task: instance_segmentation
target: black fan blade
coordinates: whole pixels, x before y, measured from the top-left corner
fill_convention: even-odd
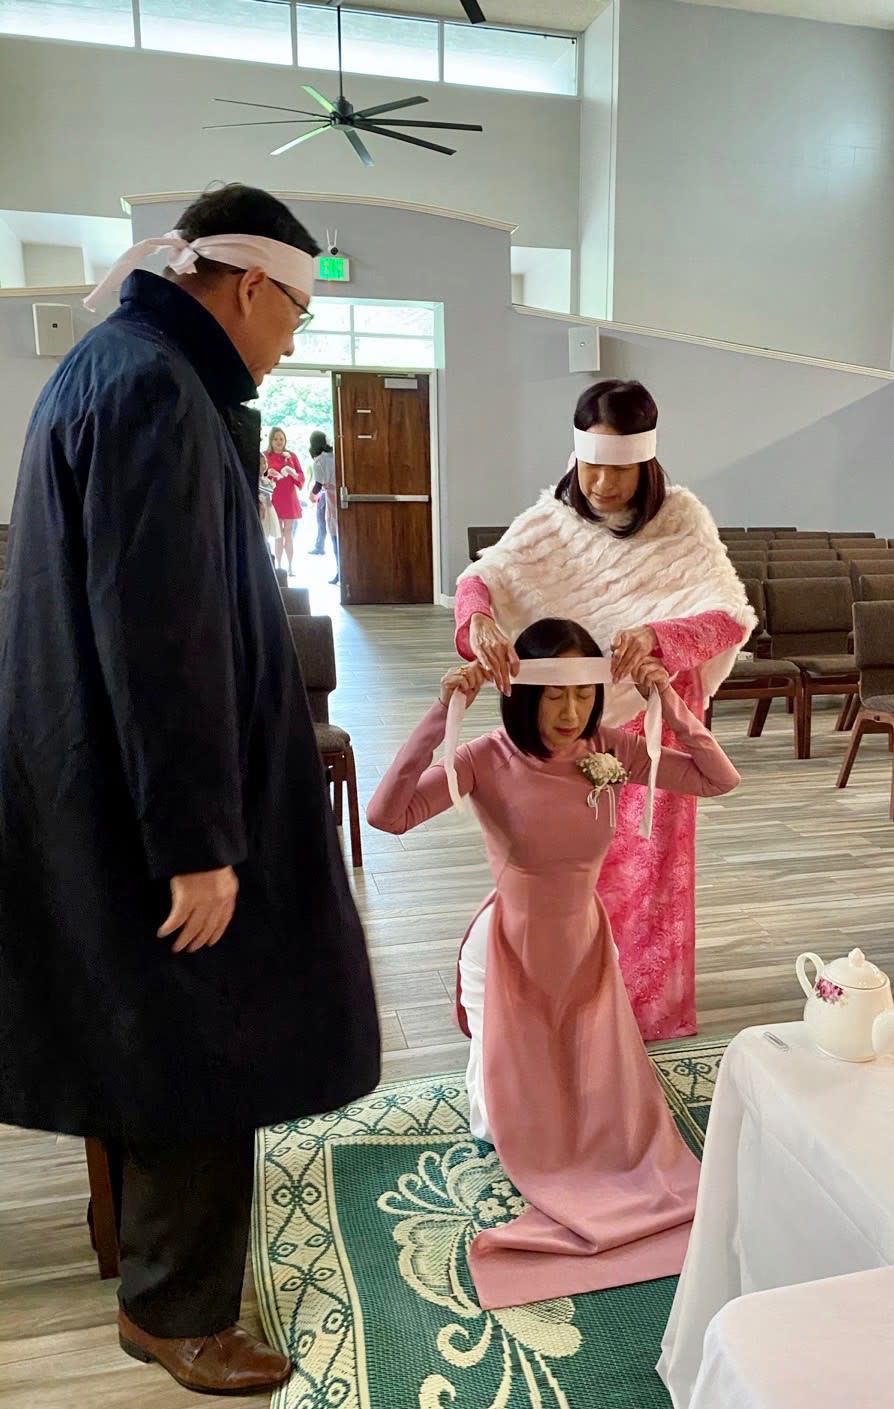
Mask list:
[[[374,163],[372,156],[356,132],[351,127],[346,127],[342,129],[362,163],[367,167],[372,167]]]
[[[217,130],[233,128],[239,128],[258,125],[301,125],[309,123],[319,123],[319,116],[272,120],[250,121],[239,123],[205,124],[202,130]]]
[[[471,24],[476,24],[486,23],[486,18],[477,0],[461,0],[461,4]]]
[[[434,121],[418,121],[395,119],[378,119],[377,126],[396,126],[417,129],[436,129],[458,131],[483,132],[483,126],[476,124],[453,123]]]
[[[409,144],[447,155],[454,155],[456,150],[429,142],[395,131],[372,124],[358,122],[356,127],[360,130],[391,138]]]
[[[303,116],[316,117],[319,115],[309,110],[300,110],[282,106],[263,103],[258,103],[241,100],[233,100],[222,98],[214,98],[215,102],[232,105],[247,106],[269,110],[275,110],[298,114]]]
[[[391,102],[368,108],[360,111],[355,114],[358,118],[364,119],[422,104],[428,103],[428,98],[419,96],[395,102]]]

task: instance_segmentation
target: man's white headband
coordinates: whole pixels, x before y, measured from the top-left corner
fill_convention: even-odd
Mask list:
[[[148,238],[133,245],[112,267],[103,279],[84,300],[84,305],[93,312],[104,293],[116,288],[156,250],[171,250],[168,265],[176,274],[193,274],[199,257],[241,269],[260,268],[271,278],[293,289],[311,294],[314,280],[314,260],[311,255],[290,245],[267,237],[236,234],[223,234],[197,238],[191,242],[186,241],[178,231],[172,231],[162,237]]]
[[[653,430],[633,435],[614,435],[581,430],[574,428],[574,445],[576,458],[588,464],[597,465],[632,465],[647,462],[656,457],[657,449],[657,431]]]
[[[544,686],[578,686],[596,684],[611,689],[613,685],[630,682],[612,682],[611,661],[604,658],[583,657],[565,658],[531,658],[521,662],[518,675],[513,678],[513,685]],[[658,767],[661,759],[662,713],[660,693],[653,689],[645,706],[645,742],[651,766],[640,835],[649,839],[651,832]],[[451,695],[445,731],[444,763],[451,800],[458,809],[464,810],[465,803],[460,794],[455,761],[461,725],[466,709],[466,700],[462,691],[457,690]]]

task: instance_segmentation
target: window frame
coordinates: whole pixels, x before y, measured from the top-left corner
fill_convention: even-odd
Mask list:
[[[486,26],[489,32],[524,35],[566,40],[575,46],[574,89],[572,93],[555,93],[550,90],[500,86],[495,84],[468,84],[449,82],[445,79],[445,38],[447,25],[460,26],[462,21],[429,15],[381,10],[365,10],[361,3],[350,13],[376,20],[398,19],[420,22],[438,27],[437,79],[405,78],[371,72],[365,76],[386,78],[390,81],[446,84],[451,87],[465,88],[469,91],[520,94],[577,101],[581,97],[583,46],[581,33],[539,25],[535,28],[496,24]],[[291,59],[280,62],[200,54],[193,50],[158,49],[143,42],[141,18],[141,0],[131,0],[133,14],[132,27],[133,39],[131,43],[106,43],[101,40],[52,38],[48,42],[94,46],[106,49],[122,48],[159,54],[182,54],[188,57],[207,58],[224,62],[251,62],[268,65],[279,70],[290,68],[300,70],[298,32],[299,7],[328,10],[328,6],[306,0],[282,0],[282,8],[288,11],[291,42]],[[41,40],[43,33],[26,34],[0,29],[0,36]],[[360,76],[361,70],[350,70]],[[322,72],[336,72],[325,68]]]

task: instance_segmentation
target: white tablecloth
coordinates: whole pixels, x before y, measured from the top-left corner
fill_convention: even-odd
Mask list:
[[[844,1409],[879,1409],[894,1402],[894,1268],[885,1268],[749,1295],[733,1301],[716,1315],[707,1330],[701,1369],[691,1401],[691,1409]]]
[[[663,1342],[659,1369],[676,1409],[689,1409],[709,1322],[726,1303],[741,1295],[894,1264],[894,1060],[885,1058],[869,1064],[842,1063],[822,1054],[813,1046],[802,1023],[744,1030],[731,1044],[722,1062],[710,1115],[697,1208],[689,1249]],[[767,1029],[782,1038],[791,1050],[781,1051],[763,1036]]]

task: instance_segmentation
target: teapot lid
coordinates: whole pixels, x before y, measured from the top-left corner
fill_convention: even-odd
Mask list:
[[[855,948],[847,956],[835,960],[825,966],[824,976],[840,986],[846,988],[864,990],[869,990],[884,986],[887,977],[877,966],[866,959],[862,950]]]

